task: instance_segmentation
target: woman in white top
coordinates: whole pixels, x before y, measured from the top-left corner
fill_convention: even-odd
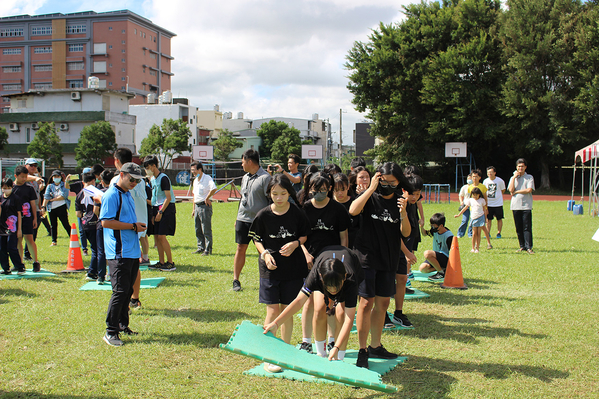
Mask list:
[[[68,200],[69,190],[65,187],[63,173],[59,170],[54,170],[51,177],[52,181],[47,187],[44,195],[44,199],[41,212],[48,211],[50,218],[52,233],[52,242],[51,246],[57,245],[58,219],[61,223],[68,235],[70,237],[71,229],[68,218],[68,209],[70,205],[70,201]]]

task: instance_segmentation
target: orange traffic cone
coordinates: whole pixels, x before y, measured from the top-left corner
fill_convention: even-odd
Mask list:
[[[443,283],[441,284],[441,288],[449,288],[460,289],[464,290],[468,288],[464,283],[461,266],[461,262],[459,250],[458,239],[456,236],[454,236],[452,242],[448,263]]]
[[[83,265],[82,255],[78,235],[77,228],[74,222],[71,227],[70,245],[68,262],[66,270],[62,271],[62,273],[83,272],[86,270]]]

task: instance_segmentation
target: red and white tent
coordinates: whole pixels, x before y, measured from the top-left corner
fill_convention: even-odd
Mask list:
[[[574,193],[576,177],[576,169],[579,162],[582,169],[581,200],[582,204],[584,201],[584,174],[585,168],[589,168],[591,172],[589,178],[589,197],[590,201],[589,210],[589,214],[595,216],[599,213],[599,199],[598,195],[599,183],[599,140],[575,152],[575,158],[573,168],[572,201],[574,198]],[[590,166],[585,166],[586,162],[590,162]]]

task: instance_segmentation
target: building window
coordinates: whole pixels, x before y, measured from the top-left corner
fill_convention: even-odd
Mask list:
[[[112,63],[109,63],[109,68],[112,68]]]
[[[22,71],[22,67],[20,66],[4,66],[6,67],[2,67],[3,74],[4,73],[17,73]]]
[[[121,58],[122,63],[125,63],[126,61],[127,60],[123,58],[122,60]]]
[[[150,76],[157,76],[157,72],[154,70],[150,69],[150,73],[149,71]]]
[[[109,82],[108,85],[111,86],[114,84],[111,82]]]
[[[121,77],[122,82],[123,81],[126,81],[126,77]]]
[[[105,73],[107,72],[106,67],[106,61],[95,61],[93,64],[93,73]]]
[[[112,49],[114,47],[111,45],[109,45],[109,49]]]
[[[86,25],[70,25],[66,27],[66,33],[69,34],[75,34],[86,33],[87,27]]]
[[[144,65],[143,67],[143,73],[147,72],[146,71],[146,67]]]
[[[34,65],[34,72],[43,72],[52,71],[52,65]]]
[[[22,28],[1,28],[0,31],[0,37],[15,37],[24,36],[24,29]]]
[[[20,48],[7,48],[2,50],[2,54],[5,55],[21,55],[22,53],[22,49]]]
[[[33,88],[37,90],[45,90],[52,89],[52,83],[34,83]]]
[[[69,44],[68,47],[68,51],[71,52],[83,52],[83,44]]]
[[[156,54],[151,52],[150,53],[150,58],[152,59],[156,59]]]
[[[126,69],[124,68],[123,67],[121,71],[123,72],[126,72]]]
[[[77,70],[84,70],[85,67],[84,62],[70,62],[68,63],[67,64],[68,70],[72,70],[70,71]]]
[[[52,53],[52,47],[35,47],[34,50],[34,54],[41,54],[48,53]]]
[[[124,53],[125,53],[125,49],[122,49],[121,52]]]
[[[113,30],[111,26],[109,26],[108,30],[111,31]]]
[[[16,91],[21,90],[21,84],[3,84],[2,87],[4,91]]]
[[[134,33],[136,36],[137,32],[137,29],[134,29]]]
[[[121,44],[125,45],[126,43],[124,39],[123,41],[122,39]]]
[[[156,42],[156,36],[154,36],[154,40],[152,41]]]
[[[126,90],[126,87],[125,86],[121,86],[121,90],[124,90],[122,91]]]
[[[127,33],[126,32],[124,28],[121,32],[123,34]]]
[[[31,34],[32,36],[41,35],[51,35],[52,33],[52,27],[50,26],[44,26],[42,27],[32,27]]]
[[[146,34],[144,31],[143,36],[143,38],[146,38]]]
[[[69,81],[69,88],[83,88],[83,80],[71,80],[73,81]]]
[[[146,51],[144,48],[143,50],[143,54],[145,57],[146,53]]]
[[[26,128],[26,142],[30,142],[31,141],[30,132],[30,128]]]

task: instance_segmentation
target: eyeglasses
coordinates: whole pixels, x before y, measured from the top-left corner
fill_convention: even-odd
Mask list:
[[[398,187],[398,184],[394,185],[389,184],[383,181],[381,181],[380,184],[382,187],[387,187],[394,188],[394,189]]]
[[[141,179],[134,178],[130,176],[129,178],[129,182],[138,184],[139,183],[143,180]]]

